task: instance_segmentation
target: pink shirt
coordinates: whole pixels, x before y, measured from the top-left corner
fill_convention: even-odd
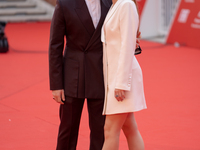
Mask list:
[[[101,11],[100,0],[85,0],[86,3],[90,14],[95,28],[96,28],[100,19],[101,15]]]

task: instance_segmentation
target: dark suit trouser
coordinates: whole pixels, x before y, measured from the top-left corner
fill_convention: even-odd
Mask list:
[[[79,127],[82,110],[84,102],[85,99],[74,98],[66,97],[65,104],[60,106],[60,125],[59,129],[57,145],[57,149],[55,150],[76,150],[77,141],[78,137]],[[105,116],[102,115],[103,107],[103,103],[104,103],[103,99],[87,99],[87,104],[89,116],[90,137],[90,150],[101,150],[103,146],[104,140],[104,130]]]

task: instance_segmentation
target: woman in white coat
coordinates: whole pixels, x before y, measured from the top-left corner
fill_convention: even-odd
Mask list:
[[[139,24],[139,20],[136,0],[113,0],[113,4],[110,9],[105,20],[102,28],[102,32],[101,39],[103,43],[103,63],[104,71],[105,93],[105,98],[103,114],[106,115],[106,120],[104,129],[105,135],[105,140],[103,150],[117,150],[119,146],[119,137],[121,129],[122,129],[127,139],[129,150],[144,150],[144,143],[142,138],[138,130],[136,122],[134,116],[134,112],[141,110],[146,108],[146,104],[144,94],[143,85],[143,81],[142,72],[134,53],[136,45],[136,37]]]

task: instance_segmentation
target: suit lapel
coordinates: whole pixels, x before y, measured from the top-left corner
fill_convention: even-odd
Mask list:
[[[93,24],[93,22],[86,4],[85,0],[76,0],[77,4],[76,2],[77,7],[75,9],[76,12],[83,25],[86,29],[90,36],[92,36],[95,30],[95,28]]]
[[[86,50],[90,47],[93,42],[97,40],[97,37],[98,39],[101,33],[101,30],[104,20],[109,9],[109,5],[104,2],[106,0],[101,0],[101,16],[99,22],[93,35],[92,36],[92,37],[88,44],[86,48]]]

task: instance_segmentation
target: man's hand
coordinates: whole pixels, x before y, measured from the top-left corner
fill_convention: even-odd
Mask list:
[[[64,90],[63,89],[61,90],[52,90],[53,99],[54,99],[57,103],[64,104],[65,99]]]
[[[139,46],[140,40],[139,40],[141,37],[141,32],[139,32],[141,31],[137,32],[136,43],[136,48],[140,47]]]
[[[137,38],[141,38],[141,32],[139,32],[141,31],[137,32]]]
[[[125,97],[125,91],[120,89],[115,89],[115,98],[119,101],[123,101]]]

